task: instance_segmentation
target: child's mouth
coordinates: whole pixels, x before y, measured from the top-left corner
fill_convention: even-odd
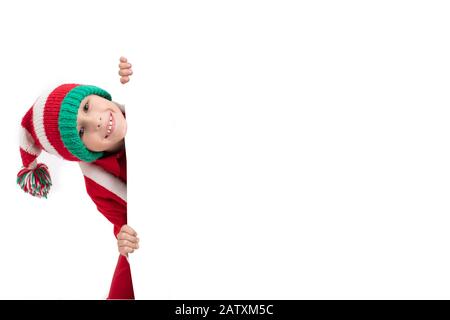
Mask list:
[[[111,112],[110,111],[110,115],[107,127],[107,133],[105,137],[105,139],[109,137],[114,131],[115,127],[115,123],[114,118]]]

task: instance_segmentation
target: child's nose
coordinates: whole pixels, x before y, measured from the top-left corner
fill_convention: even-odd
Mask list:
[[[99,129],[101,127],[102,119],[100,116],[99,119],[97,121],[97,129]]]
[[[86,120],[89,124],[93,131],[94,129],[99,130],[101,128],[102,124],[102,117],[97,117],[93,116]]]

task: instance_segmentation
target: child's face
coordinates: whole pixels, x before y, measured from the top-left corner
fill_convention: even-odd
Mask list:
[[[107,151],[117,151],[123,144],[123,140],[125,136],[127,128],[126,121],[120,109],[115,103],[97,95],[90,95],[81,101],[77,118],[77,129],[84,144],[89,150],[98,152]]]

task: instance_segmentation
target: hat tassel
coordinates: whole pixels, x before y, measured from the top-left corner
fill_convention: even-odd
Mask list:
[[[45,164],[39,163],[33,168],[29,168],[25,167],[21,169],[17,175],[17,184],[26,192],[32,195],[40,198],[42,197],[46,198],[52,184],[51,179],[48,168]]]

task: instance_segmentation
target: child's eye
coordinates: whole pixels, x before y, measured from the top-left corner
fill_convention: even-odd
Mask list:
[[[83,111],[88,111],[89,107],[88,103],[87,105],[86,103],[83,108],[85,110]]]
[[[79,131],[79,133],[80,139],[83,135],[84,133],[84,129],[82,126]]]

